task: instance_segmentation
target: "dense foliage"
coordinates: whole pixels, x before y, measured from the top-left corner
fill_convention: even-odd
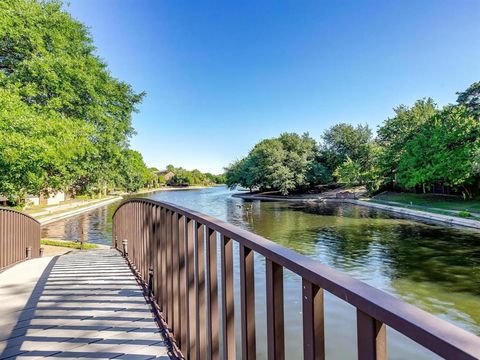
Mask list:
[[[36,194],[68,190],[79,193],[105,192],[108,188],[139,189],[149,177],[140,154],[128,149],[129,139],[134,133],[130,118],[145,94],[135,92],[129,85],[111,76],[106,65],[96,54],[92,39],[86,27],[62,10],[62,5],[59,1],[3,0],[0,6],[0,192],[15,201],[21,201],[27,193]]]
[[[372,193],[382,189],[396,189],[406,191],[437,191],[459,193],[470,198],[480,194],[480,81],[458,94],[457,104],[448,105],[440,110],[431,98],[420,99],[410,107],[403,105],[394,108],[394,116],[385,120],[378,130],[376,138],[367,125],[353,125],[342,123],[333,126],[325,131],[318,144],[307,135],[283,134],[278,138],[263,140],[256,145],[245,158],[236,161],[226,168],[226,182],[231,188],[238,185],[254,190],[278,190],[283,194],[327,183],[333,180],[345,185],[365,185]],[[284,145],[292,141],[298,146]]]
[[[331,127],[324,132],[320,146],[322,155],[322,160],[329,169],[333,171],[347,160],[350,159],[356,162],[368,162],[370,155],[370,149],[372,145],[373,134],[368,125],[359,125],[355,127],[349,124],[341,123]],[[366,166],[366,164],[361,165]]]
[[[278,189],[282,194],[286,194],[290,191],[330,180],[330,175],[324,166],[317,161],[319,153],[315,140],[307,134],[300,135],[292,133],[285,133],[276,138],[263,140],[252,149],[247,157],[231,164],[226,170],[226,182],[229,187],[240,185],[252,189],[257,188],[262,190],[271,189]]]
[[[225,179],[223,175],[214,175],[210,173],[203,173],[196,169],[190,171],[185,169],[181,167],[175,167],[172,165],[167,165],[167,172],[173,174],[173,175],[170,179],[161,181],[171,186],[181,186],[204,185],[221,184],[225,183]]]
[[[438,183],[444,186],[462,189],[468,197],[472,196],[474,191],[478,189],[479,179],[478,166],[480,143],[480,121],[474,118],[464,106],[447,106],[429,119],[417,129],[416,134],[405,146],[406,150],[400,160],[398,172],[400,185],[407,188],[413,188],[420,184],[429,186]]]
[[[406,149],[407,143],[417,135],[417,129],[425,123],[429,119],[436,114],[438,110],[433,100],[430,98],[418,100],[411,108],[403,105],[394,108],[395,116],[384,121],[378,130],[377,140],[382,149],[378,159],[378,165],[383,176],[385,182],[393,183],[397,181],[398,169],[400,161]]]

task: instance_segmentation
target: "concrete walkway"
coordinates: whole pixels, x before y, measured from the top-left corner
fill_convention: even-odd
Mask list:
[[[94,209],[114,203],[119,201],[123,199],[120,195],[116,197],[110,198],[92,201],[93,200],[84,201],[85,205],[70,206],[74,209],[65,209],[57,211],[44,211],[40,213],[31,213],[30,215],[39,221],[41,225],[44,225],[60,220],[74,216],[90,211]]]
[[[126,263],[116,250],[104,250],[76,251],[63,256],[37,259],[24,262],[0,273],[0,359],[34,359],[46,357],[68,359],[150,359],[154,358],[169,359],[167,346],[162,333],[155,321],[149,305],[144,298],[142,290]]]

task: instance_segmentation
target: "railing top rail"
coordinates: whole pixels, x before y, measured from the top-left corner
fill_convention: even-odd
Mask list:
[[[22,215],[27,218],[35,222],[40,225],[40,222],[36,219],[29,215],[17,210],[9,208],[4,207],[0,207],[0,211],[6,211],[16,213]]]
[[[391,327],[432,351],[442,356],[461,355],[465,358],[480,358],[480,338],[475,335],[412,305],[404,302],[384,292],[341,272],[328,267],[317,261],[243,229],[215,218],[171,203],[139,198],[133,198],[125,201],[117,208],[113,216],[126,204],[136,202],[154,205],[163,207],[204,225],[234,240],[293,272],[354,306],[363,312]]]

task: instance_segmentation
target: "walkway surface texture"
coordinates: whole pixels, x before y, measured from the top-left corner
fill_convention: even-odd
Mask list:
[[[24,262],[0,273],[0,359],[33,359],[49,357],[67,359],[150,359],[154,358],[169,359],[166,343],[140,287],[127,264],[117,251],[107,250],[76,251],[59,257],[41,258]]]

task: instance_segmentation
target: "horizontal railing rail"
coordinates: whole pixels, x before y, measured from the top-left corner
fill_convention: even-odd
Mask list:
[[[26,259],[38,257],[40,254],[40,225],[38,221],[26,214],[9,208],[0,208],[0,270],[4,269]]]
[[[256,359],[254,252],[265,257],[267,328],[267,351],[269,360],[285,358],[283,272],[286,268],[302,278],[302,295],[303,353],[305,359],[325,359],[324,290],[356,307],[357,351],[358,359],[387,359],[387,325],[433,352],[447,359],[480,359],[480,338],[468,332],[362,282],[255,234],[214,218],[173,204],[145,199],[130,199],[123,203],[113,215],[113,246],[125,253],[142,278],[151,285],[155,300],[167,323],[181,353],[188,359],[234,359],[236,355],[234,318],[233,241],[239,245],[241,349],[242,359]],[[219,325],[219,307],[222,321]],[[218,249],[221,259],[216,259]],[[217,272],[218,260],[220,272]]]

